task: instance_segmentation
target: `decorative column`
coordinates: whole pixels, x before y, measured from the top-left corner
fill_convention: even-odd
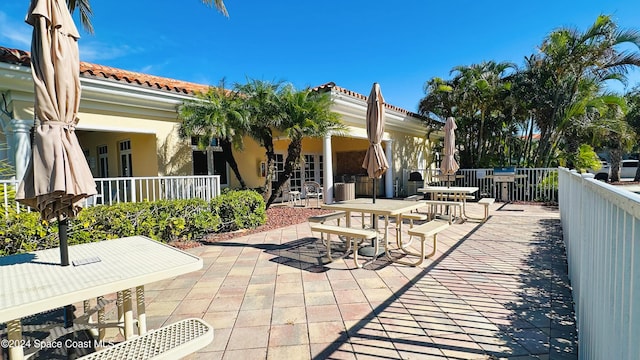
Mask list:
[[[334,183],[333,179],[332,150],[331,140],[332,136],[330,133],[324,136],[323,143],[323,160],[324,165],[323,169],[324,177],[324,182],[323,186],[324,190],[324,201],[327,205],[333,203]]]
[[[17,179],[21,181],[27,168],[31,154],[30,130],[33,125],[33,120],[21,120],[11,119],[6,136],[9,148],[9,152],[7,157],[11,162],[14,167]]]
[[[394,189],[393,185],[394,177],[394,172],[393,170],[394,166],[392,152],[392,140],[386,140],[385,145],[385,153],[389,167],[385,174],[385,193],[387,198],[393,198],[394,194]]]

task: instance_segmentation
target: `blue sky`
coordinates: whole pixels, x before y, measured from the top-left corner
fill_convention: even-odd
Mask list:
[[[611,15],[621,28],[640,28],[640,2],[636,0],[542,0],[535,2],[450,0],[446,1],[408,0],[395,2],[374,0],[286,1],[225,0],[230,16],[226,18],[197,0],[135,0],[127,1],[92,0],[95,35],[81,31],[80,50],[82,60],[118,68],[204,84],[216,85],[223,77],[230,84],[251,78],[292,82],[298,89],[332,81],[345,88],[367,95],[373,82],[379,82],[386,102],[416,112],[419,100],[424,96],[423,84],[433,77],[449,78],[451,67],[489,60],[513,62],[522,66],[524,57],[533,53],[548,33],[560,27],[575,27],[583,31],[602,13]],[[4,0],[0,6],[0,46],[30,50],[31,28],[23,22],[29,0]],[[640,71],[631,73],[629,87],[640,82]],[[614,86],[617,91],[624,91],[623,86]]]

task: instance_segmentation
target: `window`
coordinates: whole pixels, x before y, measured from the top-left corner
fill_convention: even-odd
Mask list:
[[[97,147],[98,159],[98,172],[99,177],[104,178],[108,177],[108,150],[107,145],[101,145]]]
[[[132,163],[131,140],[126,140],[119,142],[120,158],[120,176],[129,177],[133,176]]]
[[[220,175],[220,181],[221,185],[228,185],[228,168],[218,139],[213,139],[209,144],[206,149],[203,150],[199,148],[199,137],[191,137],[192,152],[193,174],[196,175]]]

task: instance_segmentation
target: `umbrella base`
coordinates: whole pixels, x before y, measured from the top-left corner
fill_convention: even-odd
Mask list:
[[[366,246],[368,247],[363,247],[358,249],[358,254],[362,256],[369,257],[378,257],[384,254],[385,252],[384,248],[380,248],[378,249],[378,253],[376,254],[374,246]]]

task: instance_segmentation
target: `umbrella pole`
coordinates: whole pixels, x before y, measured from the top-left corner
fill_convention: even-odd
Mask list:
[[[66,218],[58,221],[58,228],[60,244],[60,248],[61,266],[69,266],[68,245],[67,235],[68,233],[68,218]]]
[[[376,255],[375,250],[375,243],[379,239],[373,238],[370,247],[363,247],[358,250],[358,254],[368,257],[378,257],[384,253],[384,249],[380,249]],[[377,226],[378,216],[372,213],[371,218],[372,228],[377,231]],[[376,201],[376,178],[373,178],[373,203],[377,202]]]
[[[69,266],[68,245],[68,230],[69,218],[59,219],[58,224],[59,238],[60,242],[60,246],[61,266]],[[64,305],[64,327],[69,328],[73,326],[74,312],[74,307],[71,305]],[[67,356],[74,358],[75,350],[73,347],[67,347]],[[65,337],[73,342],[75,339],[75,332],[73,332]]]
[[[377,202],[376,201],[376,178],[373,178],[373,203]]]

